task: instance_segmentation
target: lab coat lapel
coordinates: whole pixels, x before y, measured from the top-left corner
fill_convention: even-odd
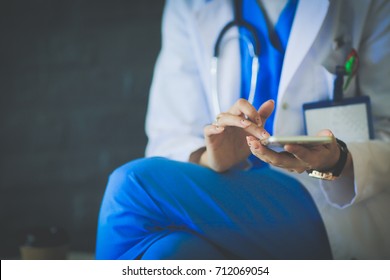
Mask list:
[[[284,63],[281,75],[278,98],[280,100],[283,96],[294,75],[313,43],[321,27],[327,13],[329,5],[329,0],[300,0],[296,12],[287,47],[284,60]]]

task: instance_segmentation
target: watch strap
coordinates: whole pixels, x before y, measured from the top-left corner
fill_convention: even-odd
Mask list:
[[[347,146],[344,142],[336,138],[336,140],[339,146],[340,152],[340,156],[338,161],[331,171],[333,175],[337,177],[340,176],[345,166],[347,159],[348,155],[348,151]]]

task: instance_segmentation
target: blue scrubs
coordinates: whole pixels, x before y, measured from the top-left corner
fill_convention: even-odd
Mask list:
[[[196,164],[175,161],[158,157],[135,160],[115,170],[110,177],[102,203],[98,223],[96,259],[332,259],[326,232],[322,220],[314,203],[306,189],[296,180],[269,168],[260,163],[248,171],[234,169],[220,174]],[[262,49],[268,54],[261,59],[261,64],[268,63],[263,60],[269,58],[269,67],[261,66],[260,87],[270,89],[255,94],[258,104],[271,97],[275,98],[284,53],[268,46]],[[244,0],[244,18],[255,21],[260,12],[255,0]],[[296,4],[296,0],[291,0],[283,12],[291,14],[287,26],[291,26]],[[244,85],[250,76],[250,72],[244,79]],[[256,26],[260,31],[265,28]],[[266,43],[264,35],[261,40]],[[258,22],[266,23],[264,19]]]
[[[244,20],[250,23],[256,30],[260,45],[260,50],[259,61],[260,67],[257,79],[257,85],[253,104],[255,108],[259,108],[266,100],[273,99],[276,103],[283,62],[284,57],[292,24],[294,18],[298,0],[289,0],[280,15],[274,27],[271,26],[257,2],[259,0],[243,0],[243,5],[242,9]],[[248,99],[251,80],[251,66],[252,60],[247,47],[246,42],[241,42],[240,47],[241,51],[242,71],[242,82],[241,97]],[[272,113],[265,124],[265,128],[272,136],[273,128],[274,113]],[[245,36],[250,37],[249,33],[245,28],[241,28],[240,33]]]
[[[207,168],[195,164],[174,161],[157,157],[137,160],[129,163],[115,170],[110,177],[101,208],[97,238],[96,259],[331,259],[331,254],[325,229],[320,216],[309,194],[299,182],[285,175],[267,168],[256,168],[248,171],[234,170],[223,173],[217,173]]]
[[[259,63],[260,67],[257,79],[257,85],[253,105],[257,109],[261,104],[270,99],[274,99],[276,108],[278,90],[284,57],[298,1],[299,0],[289,0],[279,16],[278,20],[273,28],[264,14],[261,6],[256,3],[259,0],[243,0],[242,12],[243,19],[255,27],[260,46]],[[245,99],[249,99],[249,94],[251,83],[251,68],[252,58],[248,50],[247,42],[240,41],[241,69],[241,75],[242,79],[241,90],[241,97]],[[273,134],[274,112],[269,117],[265,124],[265,128],[271,135]],[[264,166],[266,164],[253,155],[249,158],[253,166],[258,167]],[[250,38],[250,34],[246,28],[240,28],[240,34]]]

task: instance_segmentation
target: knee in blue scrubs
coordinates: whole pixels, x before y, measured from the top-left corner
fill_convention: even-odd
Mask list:
[[[218,173],[195,164],[179,162],[163,158],[147,158],[131,162],[117,169],[110,177],[102,203],[98,224],[96,259],[208,259],[332,259],[326,233],[322,220],[309,194],[300,183],[287,176],[267,168],[256,169],[248,171],[234,170],[224,173]]]

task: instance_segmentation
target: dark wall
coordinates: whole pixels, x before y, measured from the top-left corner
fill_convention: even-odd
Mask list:
[[[98,211],[109,173],[118,166],[133,159],[143,156],[147,139],[144,132],[144,118],[153,68],[160,46],[160,27],[164,0],[1,0],[0,5],[0,233],[0,257],[5,258],[17,256],[16,233],[29,226],[44,225],[57,225],[65,228],[71,236],[71,250],[94,252]]]

